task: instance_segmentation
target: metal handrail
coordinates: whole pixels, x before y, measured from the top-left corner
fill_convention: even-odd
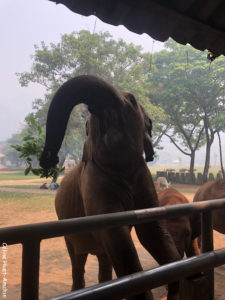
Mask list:
[[[200,255],[174,262],[148,270],[139,272],[96,285],[69,293],[51,298],[48,300],[98,300],[102,299],[113,300],[119,299],[141,293],[147,290],[156,288],[162,285],[178,281],[182,278],[198,273],[199,270],[204,271],[218,266],[225,263],[225,249],[222,249],[205,253]]]
[[[22,243],[23,247],[22,276],[22,300],[38,300],[39,271],[40,249],[40,243],[42,239],[46,239],[56,237],[72,234],[78,232],[84,232],[98,230],[126,225],[132,225],[140,223],[145,223],[154,221],[158,219],[169,218],[174,218],[185,215],[189,215],[197,213],[202,213],[204,242],[204,251],[209,251],[213,249],[212,230],[212,224],[211,211],[217,209],[221,209],[225,208],[225,199],[219,199],[215,200],[210,200],[197,203],[193,203],[152,208],[99,215],[70,219],[48,222],[9,227],[0,229],[0,246],[5,243],[8,245]],[[213,283],[213,274],[211,274],[211,283]]]
[[[174,218],[185,215],[204,212],[212,210],[225,208],[225,198],[222,199],[210,200],[199,202],[186,204],[174,205],[163,207],[151,208],[115,213],[103,214],[99,215],[76,218],[54,221],[8,227],[0,229],[0,246],[3,243],[7,243],[8,245],[27,242],[35,238],[39,240],[62,236],[74,233],[91,231],[126,225],[130,225],[151,222],[158,219],[169,218]]]

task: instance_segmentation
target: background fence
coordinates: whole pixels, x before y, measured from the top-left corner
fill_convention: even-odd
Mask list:
[[[186,171],[181,172],[169,171],[157,171],[156,176],[156,178],[160,177],[164,177],[166,178],[168,182],[173,183],[188,184],[192,184],[201,185],[205,183],[203,179],[203,177],[202,173],[197,173],[197,175],[191,173]],[[217,174],[215,177],[213,173],[209,173],[208,177],[208,181],[222,179],[222,177],[221,173],[217,173]]]

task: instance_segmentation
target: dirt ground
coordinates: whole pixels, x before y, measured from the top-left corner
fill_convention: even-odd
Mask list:
[[[45,299],[65,293],[70,292],[71,282],[71,268],[69,259],[63,238],[55,238],[42,241],[41,246],[40,273],[40,281],[39,298],[40,300]],[[18,207],[15,206],[15,203],[6,203],[2,204],[0,201],[0,211],[4,211],[2,222],[0,220],[0,228],[2,223],[4,220],[4,226],[10,226],[33,223],[57,220],[56,213],[47,211],[31,212],[33,213],[19,211]],[[21,265],[21,259],[22,249],[21,245],[15,245],[11,246],[8,246],[7,257],[7,300],[15,300],[20,299]],[[225,300],[225,287],[224,283],[225,279],[225,265],[215,269],[215,300]],[[87,287],[97,283],[97,273],[98,267],[96,257],[89,255],[86,267],[86,272],[85,277]],[[157,264],[151,256],[141,246],[136,236],[134,231],[132,231],[132,236],[144,269],[148,269],[157,266]],[[217,249],[225,247],[225,236],[214,231],[214,241],[215,249]],[[165,286],[154,290],[155,300],[158,300],[166,296],[166,291]],[[192,202],[193,194],[188,193],[186,196]],[[21,185],[28,184],[27,180],[22,182]],[[5,189],[15,191],[15,188],[3,188]],[[23,189],[18,189],[17,192],[24,192]],[[50,191],[39,191],[43,193],[47,193]],[[5,185],[7,184],[1,182],[0,185]],[[15,185],[15,181],[13,181],[12,185]],[[11,185],[8,181],[7,185]],[[3,190],[1,186],[0,190]]]

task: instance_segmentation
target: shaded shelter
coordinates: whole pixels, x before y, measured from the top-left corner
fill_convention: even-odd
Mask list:
[[[100,0],[49,0],[59,4],[63,4],[76,13],[86,16],[95,15],[104,22],[113,25],[123,25],[131,31],[140,34],[145,33],[157,40],[164,42],[170,37],[179,43],[184,45],[188,43],[198,50],[208,50],[212,53],[210,58],[214,58],[217,56],[225,53],[225,2],[221,0],[173,0],[169,1],[165,0]]]

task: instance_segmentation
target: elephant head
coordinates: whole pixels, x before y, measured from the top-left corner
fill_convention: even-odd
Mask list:
[[[132,161],[134,162],[145,152],[146,161],[152,161],[154,152],[151,141],[151,122],[143,108],[131,93],[120,92],[100,78],[85,75],[79,76],[69,80],[60,87],[53,98],[48,113],[46,131],[46,143],[40,161],[42,167],[47,169],[53,167],[57,164],[58,160],[57,154],[63,141],[69,117],[71,112],[75,106],[81,103],[86,104],[91,115],[87,123],[87,137],[84,148],[83,160],[94,159],[98,164],[103,165],[126,166]]]

